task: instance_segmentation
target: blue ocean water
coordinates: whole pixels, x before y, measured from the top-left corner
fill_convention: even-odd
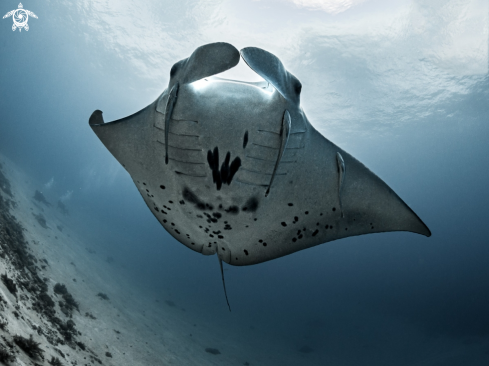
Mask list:
[[[22,5],[39,17],[29,19],[30,31],[12,31],[12,18],[3,19],[0,28],[0,151],[35,178],[46,195],[62,198],[77,219],[79,229],[101,250],[111,254],[150,294],[167,294],[194,315],[228,328],[229,334],[250,332],[269,348],[303,352],[304,364],[322,365],[333,356],[338,364],[391,365],[434,365],[487,364],[489,357],[489,258],[488,232],[489,96],[489,5],[483,0],[461,1],[336,1],[291,0],[127,1],[107,0],[70,3],[63,1],[26,2]],[[130,115],[154,101],[167,84],[172,63],[189,56],[197,46],[216,41],[226,41],[238,47],[255,46],[274,52],[303,83],[301,102],[312,124],[326,137],[356,157],[392,187],[432,230],[431,239],[409,233],[386,233],[343,239],[251,267],[224,267],[232,313],[227,312],[217,260],[191,252],[165,232],[147,208],[127,174],[88,127],[88,118],[95,109],[103,109],[106,122]],[[257,78],[243,67],[228,73],[228,77]],[[5,0],[0,9],[3,15],[19,5]],[[482,345],[476,355],[463,349],[470,344]],[[455,355],[449,353],[456,344],[463,350]],[[271,350],[269,364],[274,364]]]

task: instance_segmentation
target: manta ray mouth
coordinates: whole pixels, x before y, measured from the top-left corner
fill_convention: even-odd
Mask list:
[[[269,96],[276,90],[271,84],[264,80],[258,81],[249,81],[239,80],[213,76],[205,78],[196,81],[190,84],[195,91],[200,92],[204,92],[208,87],[216,85],[215,83],[232,83],[241,84],[254,87],[260,90],[264,94]]]

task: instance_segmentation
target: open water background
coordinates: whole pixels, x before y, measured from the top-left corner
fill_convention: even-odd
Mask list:
[[[133,1],[27,1],[22,4],[40,18],[29,18],[30,31],[11,31],[12,18],[0,21],[0,150],[39,182],[39,188],[53,203],[62,197],[78,226],[98,250],[112,256],[124,274],[149,293],[171,299],[196,316],[223,325],[232,324],[229,333],[253,327],[264,345],[278,345],[293,353],[306,345],[315,351],[305,356],[305,364],[320,364],[328,357],[360,360],[366,365],[435,365],[462,364],[486,365],[489,360],[489,191],[489,86],[488,67],[489,3],[482,0],[385,1],[233,0]],[[95,108],[103,110],[106,122],[137,112],[157,98],[167,84],[172,63],[189,56],[198,45],[224,40],[239,48],[255,45],[276,54],[303,83],[302,104],[311,122],[324,135],[356,157],[389,184],[432,230],[431,239],[409,233],[375,234],[339,240],[250,268],[226,266],[226,282],[233,313],[227,312],[217,260],[191,252],[167,234],[150,213],[128,175],[88,127],[88,118]],[[480,344],[481,354],[458,353],[459,362],[449,355],[458,344],[462,347]],[[232,77],[257,78],[243,66],[228,74]],[[3,1],[0,5],[2,15],[17,7],[17,2]]]

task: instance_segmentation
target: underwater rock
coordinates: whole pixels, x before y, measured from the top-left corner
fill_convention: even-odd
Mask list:
[[[58,210],[66,216],[69,216],[69,212],[66,207],[64,203],[60,200],[58,200],[57,205]]]
[[[207,348],[204,350],[208,353],[215,355],[221,354],[221,353],[218,349],[214,348]]]
[[[52,356],[51,360],[48,363],[52,366],[63,366],[63,365],[59,358]]]
[[[36,190],[34,195],[33,197],[35,200],[44,204],[47,206],[51,206],[51,204],[47,201],[45,197],[40,191]]]
[[[17,296],[17,287],[13,279],[9,278],[7,274],[3,274],[0,276],[3,283],[12,295]]]
[[[14,353],[10,350],[8,350],[6,346],[2,344],[0,344],[0,363],[7,364],[11,362],[14,362],[16,358],[15,357]]]
[[[0,189],[9,196],[12,197],[10,182],[2,172],[3,167],[0,163]]]
[[[71,316],[73,310],[75,309],[79,312],[79,305],[78,303],[68,291],[65,285],[64,284],[56,283],[53,289],[55,293],[61,295],[64,301],[60,301],[59,303],[61,311],[67,316]]]
[[[33,338],[32,334],[27,338],[23,337],[19,335],[14,335],[13,339],[15,343],[20,348],[27,354],[32,358],[42,358],[42,355],[44,351],[40,348],[40,343],[35,341]]]
[[[50,228],[47,225],[46,219],[44,217],[41,213],[37,214],[33,214],[33,215],[36,219],[40,226],[46,229]]]
[[[109,298],[105,293],[101,293],[101,292],[97,294],[97,296],[104,300],[109,300]]]

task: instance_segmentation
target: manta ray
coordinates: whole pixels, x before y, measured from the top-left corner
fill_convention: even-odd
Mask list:
[[[168,86],[154,102],[135,114],[105,124],[100,110],[94,111],[88,122],[99,139],[128,172],[148,207],[160,223],[174,238],[187,247],[205,255],[217,254],[222,271],[222,261],[235,266],[251,265],[274,259],[327,242],[356,235],[395,231],[406,231],[431,236],[430,230],[390,187],[355,158],[320,134],[310,123],[300,105],[301,83],[276,56],[260,48],[248,47],[238,51],[233,45],[221,42],[204,45],[196,49],[191,56],[175,63],[171,69]],[[235,67],[241,59],[264,80],[262,82],[247,82],[220,78],[215,75]]]

